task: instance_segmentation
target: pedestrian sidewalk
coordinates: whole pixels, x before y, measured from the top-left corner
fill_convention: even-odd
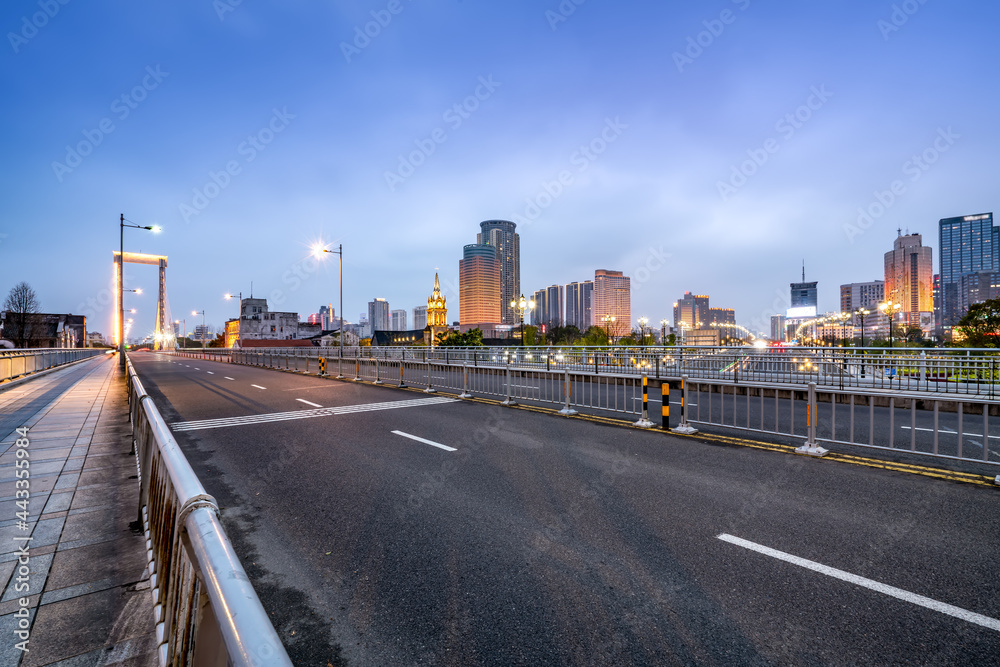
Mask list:
[[[157,664],[152,604],[148,579],[145,543],[137,524],[139,493],[135,457],[131,453],[126,389],[116,357],[106,356],[42,376],[0,394],[0,585],[0,665],[80,667],[99,665],[151,666]],[[30,474],[27,526],[17,514],[25,509],[17,504],[18,472],[27,469]],[[17,427],[27,427],[27,447],[19,447]],[[28,653],[16,648],[26,637]],[[19,449],[27,449],[28,458],[17,459]],[[16,634],[27,624],[29,633]],[[20,606],[26,596],[27,608]]]

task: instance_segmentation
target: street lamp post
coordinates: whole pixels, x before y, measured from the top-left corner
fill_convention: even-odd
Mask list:
[[[206,331],[205,316],[205,310],[200,311],[192,311],[192,315],[196,315],[201,314],[203,318],[203,326],[201,334],[201,338],[203,346],[203,354],[206,346],[205,343],[205,335]]]
[[[617,318],[613,315],[607,314],[602,316],[601,320],[605,325],[606,334],[609,344],[610,345],[614,346],[614,340],[612,334],[612,329]]]
[[[124,353],[125,349],[124,336],[124,307],[123,303],[124,261],[123,236],[125,227],[149,230],[155,232],[159,231],[159,228],[155,226],[145,226],[134,224],[126,224],[124,214],[120,214],[120,249],[118,271],[119,303],[119,346],[120,368],[125,370],[125,357]]]
[[[666,347],[666,328],[668,324],[668,319],[661,319],[660,323],[661,325],[661,345]]]
[[[510,302],[510,307],[518,312],[520,321],[521,345],[525,346],[524,333],[524,315],[526,311],[531,311],[535,306],[534,301],[526,299],[523,293],[519,298]]]
[[[866,315],[870,314],[870,311],[864,308],[856,308],[854,314],[859,318],[861,327],[861,342],[862,354],[861,373],[861,377],[865,377],[865,370],[863,361],[865,353],[864,346],[865,348],[864,333],[864,319]]]
[[[242,318],[242,292],[240,291],[236,294],[238,294],[239,301],[239,305],[237,321],[237,336],[239,336],[239,332],[240,322]],[[231,292],[227,292],[224,296],[225,300],[230,300],[236,297]],[[224,330],[224,340],[228,337],[228,330]]]
[[[318,260],[323,257],[323,253],[339,254],[339,272],[340,294],[339,312],[340,316],[339,339],[340,357],[338,374],[337,378],[340,379],[344,378],[342,370],[344,341],[343,312],[343,263],[342,244],[338,244],[338,250],[332,250],[328,249],[322,244],[318,244],[313,247],[314,254]]]
[[[902,304],[889,300],[880,304],[879,305],[879,309],[888,316],[889,332],[889,346],[891,350],[893,347],[893,328],[895,315],[901,310]]]
[[[649,321],[647,317],[642,316],[637,319],[640,329],[640,346],[645,346],[645,329]]]

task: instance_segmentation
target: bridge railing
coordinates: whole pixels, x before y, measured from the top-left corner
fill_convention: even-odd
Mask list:
[[[812,438],[820,442],[896,450],[902,449],[922,455],[1000,464],[1000,421],[994,418],[995,433],[990,430],[990,417],[1000,417],[1000,402],[977,396],[929,394],[919,391],[896,390],[889,392],[863,387],[822,387],[810,392],[808,385],[709,378],[690,378],[685,374],[687,390],[686,421],[699,427],[729,429],[796,438],[810,438],[810,425],[814,426]],[[522,403],[561,407],[566,415],[578,409],[602,416],[611,413],[637,418],[642,412],[642,375],[616,375],[580,370],[534,368],[511,364],[474,366],[467,361],[407,359],[357,354],[342,359],[336,353],[325,361],[325,375],[356,381],[499,399],[506,404]],[[231,355],[234,363],[314,374],[320,373],[319,359],[302,351],[238,350]],[[650,416],[660,424],[662,384],[673,385],[672,424],[680,422],[680,379],[647,376],[653,388],[647,395]]]
[[[206,492],[142,384],[129,360],[127,366],[130,416],[141,489],[139,515],[144,529],[154,608],[160,665],[208,667],[288,666],[292,665],[222,527],[215,499]]]
[[[383,361],[431,362],[455,366],[528,368],[538,370],[564,370],[625,377],[645,374],[654,379],[679,379],[683,374],[695,379],[793,384],[805,387],[811,382],[823,387],[874,389],[964,394],[988,398],[1000,398],[1000,350],[943,349],[933,348],[729,347],[654,346],[636,347],[485,347],[471,348],[449,347],[354,347],[343,348],[343,359],[379,359]],[[180,351],[183,355],[227,361],[240,354],[241,358],[266,359],[270,355],[278,355],[302,366],[322,356],[332,364],[341,357],[340,347],[318,348],[251,348],[232,350],[210,349],[204,352],[195,348]]]
[[[102,348],[43,348],[39,349],[18,349],[0,350],[0,381],[16,378],[25,375],[91,357],[102,355],[112,351]]]

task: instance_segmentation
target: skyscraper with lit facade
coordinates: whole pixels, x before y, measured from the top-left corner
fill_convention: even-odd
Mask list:
[[[956,325],[962,316],[960,288],[963,274],[979,272],[994,272],[1000,270],[1000,228],[994,227],[992,213],[940,219],[939,226],[940,280],[940,302],[941,324],[946,327]]]
[[[630,278],[625,276],[621,271],[600,269],[595,271],[594,286],[594,324],[610,332],[614,336],[622,336],[628,334],[631,330]],[[614,318],[613,322],[605,318]]]
[[[459,263],[459,277],[460,309],[459,318],[461,330],[465,331],[477,327],[486,330],[486,325],[495,325],[501,323],[502,310],[501,305],[502,292],[501,277],[501,264],[497,257],[497,250],[494,246],[485,244],[472,244],[464,246],[463,257]]]
[[[895,240],[893,250],[884,254],[885,272],[884,292],[886,300],[901,304],[898,320],[911,327],[918,327],[927,332],[932,331],[934,327],[933,282],[933,261],[931,248],[922,245],[922,238],[920,234],[898,235]]]
[[[575,326],[582,332],[586,332],[593,324],[593,298],[594,282],[586,281],[569,283],[565,287],[565,326]]]
[[[518,299],[521,294],[519,252],[519,236],[516,232],[516,223],[504,220],[488,220],[480,223],[481,230],[477,237],[477,245],[489,245],[496,249],[497,259],[500,265],[501,301],[501,324],[514,324],[519,321],[517,310],[511,307],[510,303]]]

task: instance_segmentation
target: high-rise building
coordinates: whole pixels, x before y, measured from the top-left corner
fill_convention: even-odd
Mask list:
[[[803,264],[802,273],[802,282],[796,283],[790,283],[790,306],[786,312],[787,319],[816,317],[818,309],[817,286],[819,282],[805,282],[805,269]]]
[[[390,311],[390,329],[393,331],[407,331],[407,313],[405,309],[396,309]]]
[[[486,329],[482,325],[500,324],[502,315],[501,302],[502,295],[501,274],[502,263],[498,259],[496,247],[486,244],[471,244],[463,247],[463,258],[459,261],[460,325],[463,331],[474,328]]]
[[[570,326],[575,326],[582,332],[586,332],[593,324],[593,292],[594,286],[593,281],[588,281],[568,283],[564,288],[565,300],[565,325]]]
[[[941,317],[941,287],[940,274],[934,274],[933,279],[933,288],[932,286],[934,307],[935,326],[939,334],[941,334],[939,330],[942,324]]]
[[[711,321],[709,310],[709,295],[695,295],[687,290],[681,299],[674,303],[674,327],[679,330],[684,329],[697,329],[707,325]]]
[[[562,285],[552,285],[546,288],[547,296],[547,323],[549,327],[558,327],[563,326],[564,320],[564,289]]]
[[[959,298],[959,310],[964,315],[972,305],[1000,297],[1000,272],[994,271],[981,271],[979,272],[966,273],[961,276],[958,292]]]
[[[386,331],[390,330],[390,314],[388,302],[382,298],[376,298],[368,304],[368,319],[371,332],[378,331]]]
[[[893,250],[885,254],[885,299],[902,305],[897,319],[911,327],[918,327],[928,332],[934,329],[933,302],[933,261],[931,248],[922,245],[922,238],[920,234],[899,235],[895,240]]]
[[[627,335],[631,329],[630,278],[623,275],[621,271],[599,269],[595,271],[593,318],[595,324],[608,331],[614,336],[620,336]],[[614,318],[613,323],[605,318]]]
[[[722,308],[710,307],[708,310],[708,321],[704,324],[709,325],[713,323],[720,324],[728,324],[735,325],[736,323],[735,313],[734,309],[728,308]]]
[[[875,281],[845,284],[840,286],[840,311],[846,313],[851,313],[858,308],[865,308],[873,312],[877,311],[879,303],[885,300],[885,283],[879,279]]]
[[[417,306],[412,309],[413,319],[413,326],[415,330],[426,328],[427,324],[427,306]]]
[[[771,316],[770,323],[771,333],[770,337],[772,341],[783,342],[786,340],[786,316],[778,314]]]
[[[322,305],[319,310],[320,323],[323,330],[332,330],[339,327],[339,320],[336,316],[331,303],[327,305]]]
[[[532,326],[539,326],[546,324],[546,320],[548,311],[548,293],[546,289],[536,290],[531,296],[530,301],[530,316],[527,310],[524,315],[526,321],[530,320]]]
[[[519,235],[515,232],[516,224],[510,221],[498,220],[488,220],[480,223],[481,231],[477,236],[477,245],[489,245],[495,248],[500,266],[501,300],[501,324],[514,324],[519,321],[517,311],[509,304],[519,299],[521,290],[520,279],[519,244]]]
[[[940,219],[939,224],[940,268],[940,306],[942,326],[953,326],[960,320],[964,313],[961,309],[960,285],[963,274],[985,271],[1000,271],[1000,228],[994,227],[992,213]]]

